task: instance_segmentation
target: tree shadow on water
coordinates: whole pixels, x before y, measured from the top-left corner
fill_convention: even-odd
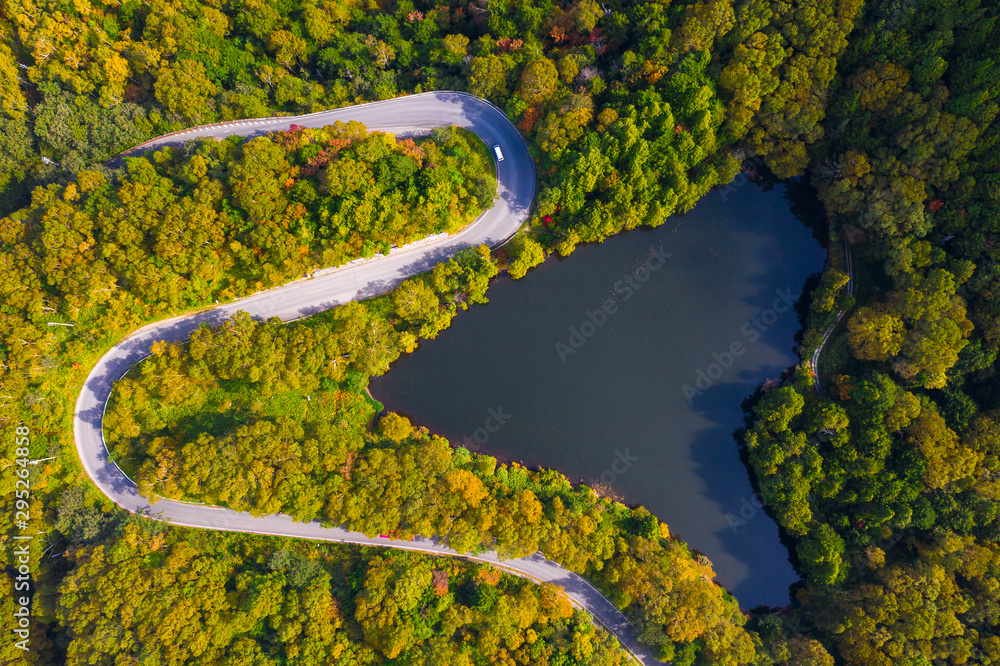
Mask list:
[[[714,426],[698,431],[691,444],[690,456],[705,487],[705,496],[722,511],[721,522],[723,527],[715,533],[725,552],[741,562],[749,569],[749,575],[730,589],[745,609],[762,604],[769,606],[785,606],[789,601],[789,588],[799,580],[791,561],[792,555],[773,518],[761,505],[758,486],[742,452],[735,456],[733,449],[737,445],[732,432],[741,425],[742,415],[739,407],[755,382],[759,382],[762,376],[779,375],[784,368],[777,366],[768,366],[737,374],[736,381],[729,377],[703,390],[691,400],[692,409]]]

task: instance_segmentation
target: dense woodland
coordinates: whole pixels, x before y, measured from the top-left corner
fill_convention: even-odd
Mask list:
[[[157,532],[133,522],[123,525],[114,543],[81,545],[74,555],[76,566],[64,579],[56,616],[61,623],[75,628],[75,637],[65,649],[70,663],[119,663],[182,664],[289,663],[317,665],[334,663],[381,664],[388,658],[398,663],[471,665],[476,663],[559,664],[578,662],[615,666],[627,663],[613,638],[601,631],[554,585],[539,586],[487,566],[402,552],[243,536],[223,538],[200,532]]]
[[[440,296],[453,299],[453,271],[473,257],[482,265],[475,277],[496,273],[487,256],[470,254],[440,265],[427,278],[406,281],[391,296],[347,305],[295,324],[257,323],[244,314],[215,330],[203,326],[186,345],[162,345],[118,386],[106,416],[110,455],[147,493],[226,506],[256,514],[283,512],[303,521],[319,519],[326,525],[341,525],[373,535],[391,534],[399,538],[435,535],[463,553],[491,547],[505,557],[522,557],[537,551],[592,580],[634,618],[641,637],[670,656],[702,651],[704,658],[725,663],[749,658],[755,650],[735,600],[717,585],[706,558],[693,556],[650,512],[601,499],[586,486],[575,487],[553,470],[532,471],[459,448],[394,414],[384,415],[370,432],[368,426],[377,410],[363,392],[368,376],[383,371],[410,334],[436,328],[443,312]]]
[[[845,296],[846,266],[837,250],[814,299],[804,358],[840,309],[849,310],[818,365],[826,398],[817,398],[809,371],[800,367],[784,387],[757,396],[745,442],[766,503],[793,539],[807,585],[797,594],[797,617],[847,663],[885,665],[896,663],[991,664],[1000,660],[997,582],[1000,575],[1000,507],[997,480],[1000,445],[1000,398],[996,373],[1000,306],[996,290],[1000,168],[996,154],[1000,132],[1000,79],[998,10],[987,3],[876,3],[866,7],[829,89],[823,139],[809,148],[811,177],[838,233],[853,241],[855,296]]]
[[[459,562],[153,526],[125,518],[89,485],[76,459],[69,416],[81,381],[101,352],[142,323],[264,287],[470,220],[494,195],[481,146],[458,131],[441,132],[424,142],[397,142],[355,126],[290,132],[248,142],[205,142],[103,167],[113,154],[162,132],[218,120],[308,111],[431,89],[464,89],[504,108],[528,140],[538,168],[539,192],[530,228],[500,257],[472,251],[380,299],[341,308],[294,327],[236,319],[229,328],[271,347],[221,341],[219,332],[199,331],[189,347],[163,347],[117,387],[112,448],[153,492],[203,498],[259,511],[283,510],[367,529],[445,535],[459,549],[497,543],[515,553],[537,547],[589,576],[635,619],[642,637],[677,664],[987,664],[1000,662],[999,391],[994,371],[1000,339],[998,268],[1000,28],[996,6],[974,0],[558,2],[544,0],[419,2],[162,1],[111,3],[3,0],[0,25],[0,287],[0,419],[8,442],[19,422],[31,427],[31,458],[57,457],[32,468],[32,555],[35,625],[29,663],[383,663],[620,663],[605,634],[560,606],[559,595]],[[520,277],[546,256],[687,210],[711,188],[732,181],[749,155],[779,178],[806,177],[826,209],[832,259],[814,292],[801,351],[808,358],[840,311],[848,310],[819,360],[820,398],[806,363],[789,372],[783,385],[752,395],[742,445],[767,507],[791,541],[804,580],[785,612],[745,617],[711,579],[711,569],[648,514],[600,499],[555,473],[495,465],[391,415],[370,426],[376,407],[362,394],[367,378],[485,295],[488,280],[501,265]],[[224,448],[233,464],[226,487],[205,483],[203,450]],[[196,600],[202,622],[165,625],[180,585]],[[849,297],[841,238],[852,240],[854,291]],[[0,478],[4,511],[13,514],[13,474]],[[249,488],[243,462],[256,465],[268,484]],[[3,535],[8,590],[12,580],[11,532]],[[323,449],[331,466],[313,466],[312,452]],[[280,460],[278,446],[301,452],[298,459]],[[0,601],[10,618],[10,591]]]

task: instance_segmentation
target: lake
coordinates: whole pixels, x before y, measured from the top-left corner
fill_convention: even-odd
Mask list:
[[[692,210],[655,229],[630,231],[597,245],[581,246],[567,259],[551,258],[519,281],[499,278],[487,294],[491,303],[458,314],[451,327],[396,362],[387,375],[371,380],[371,393],[388,407],[452,441],[505,460],[558,469],[574,482],[605,483],[628,504],[642,504],[670,526],[671,532],[712,560],[720,583],[735,594],[743,607],[787,605],[789,586],[798,580],[774,522],[760,508],[732,433],[744,423],[741,402],[763,382],[799,362],[793,348],[801,323],[794,307],[808,278],[822,269],[825,255],[809,225],[817,226],[808,188],[800,184],[778,185],[769,191],[750,183],[738,188],[711,192]]]

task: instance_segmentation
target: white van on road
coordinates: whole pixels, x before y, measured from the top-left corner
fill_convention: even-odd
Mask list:
[[[504,158],[499,145],[494,145],[493,149],[496,156],[497,161],[500,162],[504,161]]]

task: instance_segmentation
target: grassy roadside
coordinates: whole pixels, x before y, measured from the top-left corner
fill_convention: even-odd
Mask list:
[[[489,167],[491,177],[496,181],[497,175],[496,165],[492,149],[477,135],[469,130],[459,127],[455,127],[454,130],[468,141],[473,150],[480,156]]]

